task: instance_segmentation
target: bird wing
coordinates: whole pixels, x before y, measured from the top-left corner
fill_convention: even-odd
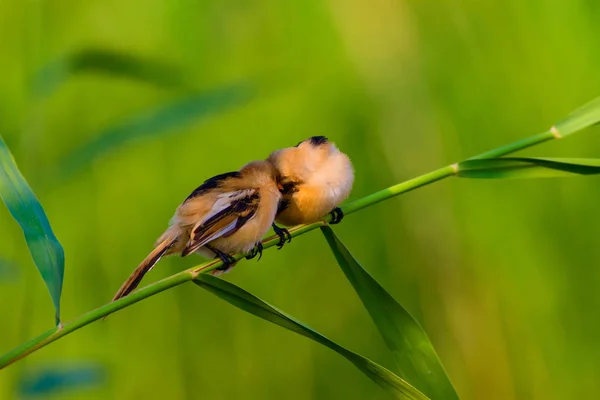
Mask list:
[[[183,257],[195,251],[200,247],[220,237],[226,237],[231,235],[238,231],[243,225],[254,217],[259,205],[259,192],[255,189],[246,189],[230,192],[226,192],[219,195],[210,212],[206,214],[202,220],[195,225],[190,235],[190,238],[185,248],[182,252]]]
[[[186,199],[184,203],[196,197],[204,194],[212,190],[220,187],[231,178],[240,178],[240,172],[235,171],[221,174],[208,179],[201,185],[192,192]]]

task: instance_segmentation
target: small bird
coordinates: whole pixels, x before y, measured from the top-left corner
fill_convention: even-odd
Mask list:
[[[301,142],[294,147],[285,148],[272,152],[267,159],[280,171],[283,196],[279,204],[275,221],[286,226],[290,226],[315,222],[321,219],[329,213],[333,215],[332,224],[339,223],[343,217],[343,213],[337,206],[349,196],[354,182],[354,173],[352,164],[348,156],[342,152],[324,136],[314,136]],[[273,228],[280,238],[279,249],[284,245],[286,235],[291,240],[288,231],[279,227],[274,223]]]
[[[250,259],[262,254],[261,240],[273,223],[281,197],[280,175],[278,171],[270,162],[261,160],[248,163],[238,171],[214,176],[193,191],[177,209],[169,227],[156,242],[155,248],[141,263],[121,287],[114,297],[114,301],[131,293],[139,284],[144,276],[164,255],[179,254],[183,257],[195,252],[211,258],[219,257],[223,262],[223,266],[212,271],[213,275],[219,275],[231,269],[237,261],[231,255],[241,252],[250,253],[246,258]]]

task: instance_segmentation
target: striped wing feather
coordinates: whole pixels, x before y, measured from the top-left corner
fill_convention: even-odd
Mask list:
[[[247,189],[238,191],[225,193],[221,194],[210,212],[192,230],[190,239],[185,248],[182,252],[182,256],[186,256],[195,251],[202,246],[218,238],[230,236],[239,230],[246,223],[254,217],[259,205],[259,195],[257,190],[253,189]]]

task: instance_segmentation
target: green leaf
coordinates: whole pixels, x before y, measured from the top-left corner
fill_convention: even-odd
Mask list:
[[[208,91],[204,91],[180,98],[151,110],[146,111],[104,131],[97,135],[93,135],[98,138],[91,141],[67,154],[58,164],[58,179],[64,179],[77,172],[104,154],[119,148],[126,143],[138,140],[155,138],[169,133],[182,126],[225,111],[248,101],[252,94],[251,90],[247,85],[237,84]]]
[[[159,86],[176,86],[181,85],[181,74],[175,68],[160,61],[144,58],[126,53],[106,49],[88,48],[59,58],[48,63],[35,76],[33,82],[33,93],[41,97],[48,96],[72,76],[84,73],[95,73],[141,81]]]
[[[332,341],[308,326],[272,306],[241,288],[218,278],[205,274],[201,274],[193,280],[197,285],[237,307],[251,314],[315,341],[335,351],[355,365],[362,372],[375,382],[392,393],[399,399],[428,399],[424,395],[408,383],[388,370],[370,360],[351,351]]]
[[[579,108],[568,115],[568,116],[556,123],[554,127],[558,133],[560,137],[564,137],[580,130],[599,123],[600,121],[600,97],[599,97]]]
[[[9,211],[22,228],[28,246],[33,259],[44,280],[52,298],[56,311],[56,323],[60,324],[60,301],[64,272],[64,252],[62,247],[53,232],[44,210],[19,170],[13,157],[0,135],[0,194]]]
[[[321,230],[332,250],[338,263],[355,290],[376,325],[386,344],[392,353],[399,375],[426,395],[433,399],[459,399],[427,335],[420,325],[357,261],[337,237],[329,226],[322,226]]]
[[[600,173],[600,159],[570,158],[526,158],[513,157],[509,158],[475,159],[463,161],[457,164],[458,168],[457,177],[489,179],[520,178],[559,177],[582,175],[590,175]]]

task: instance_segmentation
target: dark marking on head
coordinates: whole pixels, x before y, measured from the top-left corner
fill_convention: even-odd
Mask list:
[[[230,172],[218,175],[215,176],[206,180],[202,185],[197,188],[185,199],[184,203],[189,200],[193,198],[203,194],[210,190],[218,188],[221,183],[225,180],[232,178],[238,178],[242,175],[237,171],[233,171],[235,172]]]
[[[316,146],[314,147],[327,143],[328,141],[328,139],[324,136],[314,136],[310,138],[310,141],[311,145]]]
[[[298,143],[295,147],[297,147],[301,144],[306,141],[310,141],[311,145],[315,146],[315,147],[328,142],[328,139],[324,136],[314,136],[310,138],[305,140]]]

